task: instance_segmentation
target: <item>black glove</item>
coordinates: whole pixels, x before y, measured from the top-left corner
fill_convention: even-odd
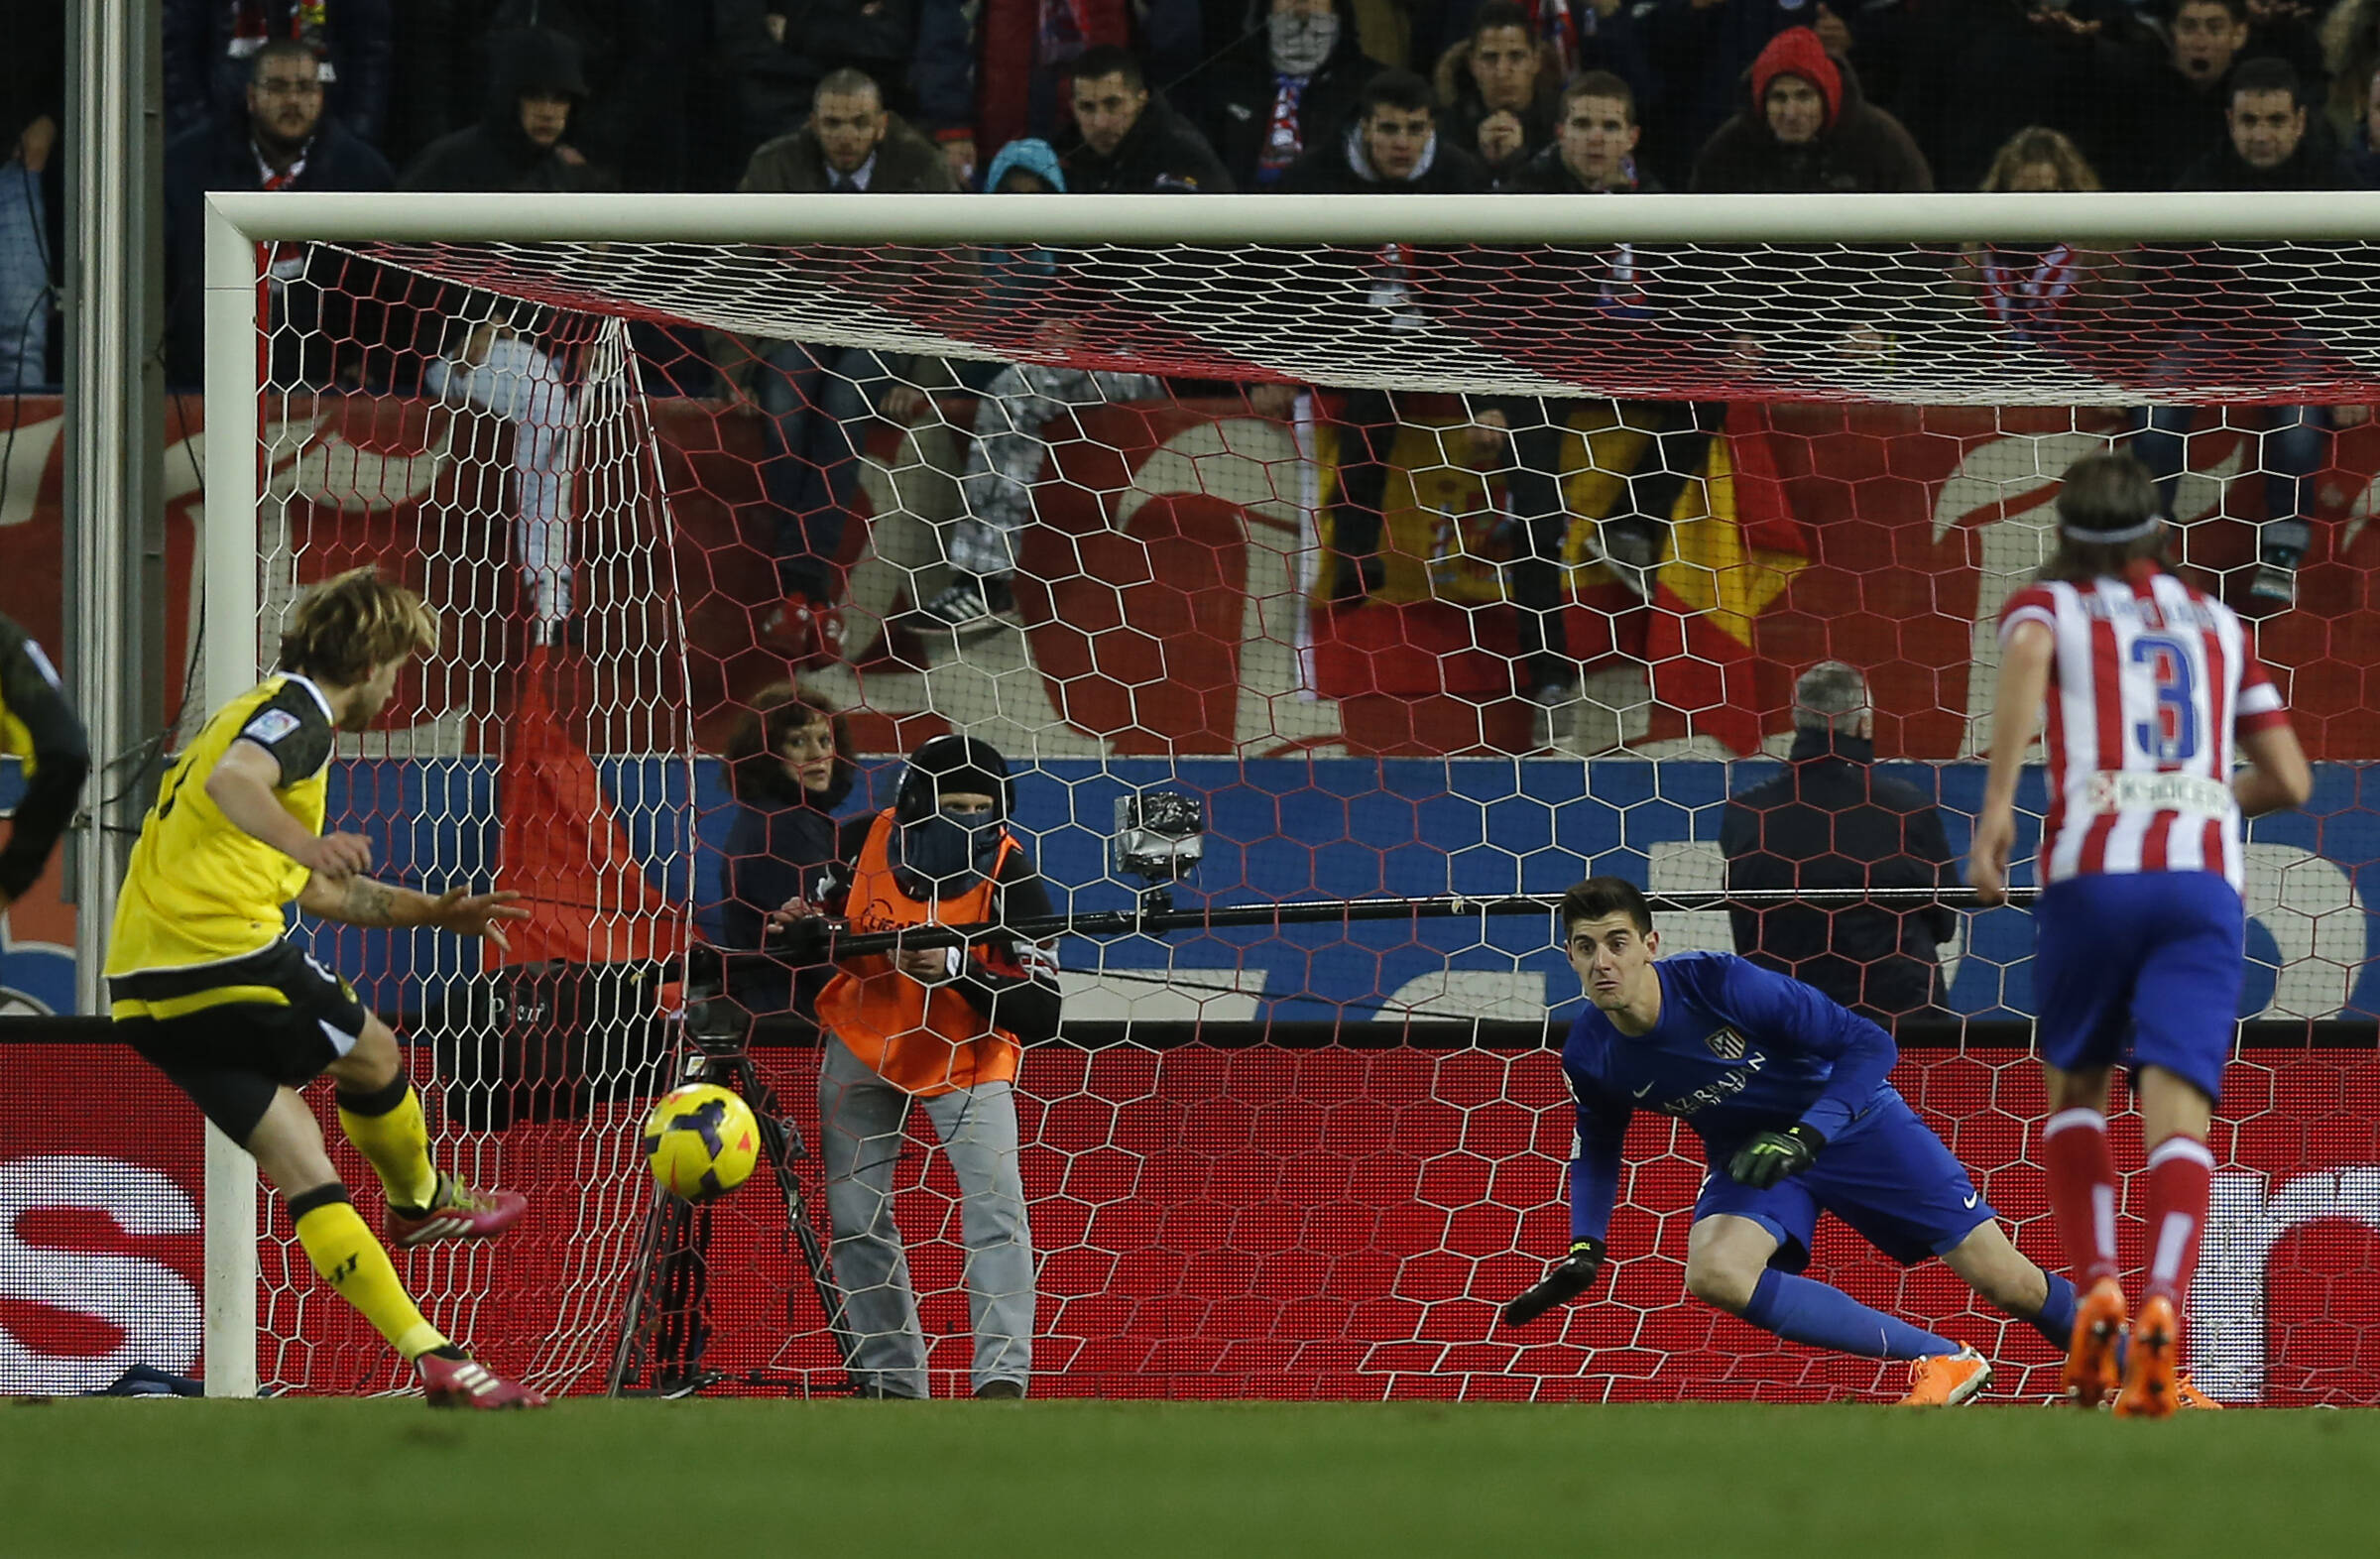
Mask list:
[[[783,963],[800,966],[818,965],[833,961],[835,938],[846,929],[844,922],[823,916],[810,915],[773,929],[765,948]]]
[[[1554,1307],[1568,1302],[1585,1293],[1593,1284],[1606,1259],[1605,1241],[1584,1239],[1574,1242],[1566,1259],[1552,1266],[1544,1278],[1502,1307],[1501,1318],[1506,1326],[1524,1326]]]
[[[1783,1178],[1809,1169],[1826,1140],[1822,1134],[1799,1122],[1783,1131],[1762,1132],[1735,1153],[1727,1165],[1729,1176],[1740,1183],[1758,1189],[1770,1188]]]

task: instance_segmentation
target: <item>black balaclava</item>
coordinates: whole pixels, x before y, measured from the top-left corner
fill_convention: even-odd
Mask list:
[[[1013,786],[1005,758],[986,742],[954,734],[929,739],[911,758],[896,791],[890,857],[896,884],[909,898],[929,901],[966,892],[993,872],[1012,805]],[[993,810],[976,817],[957,817],[940,810],[941,796],[961,793],[988,793],[995,800]]]

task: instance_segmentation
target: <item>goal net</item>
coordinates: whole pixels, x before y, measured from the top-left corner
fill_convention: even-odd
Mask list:
[[[2319,771],[2314,803],[2249,834],[2249,983],[2191,1347],[2201,1385],[2233,1402],[2366,1399],[2380,1173],[2363,874],[2380,847],[2359,783],[2373,742],[2370,508],[2380,442],[2359,410],[2380,396],[2374,248],[2333,203],[2064,197],[1774,202],[1039,197],[388,199],[220,196],[209,359],[207,618],[257,596],[256,671],[296,591],[365,561],[422,590],[444,627],[441,647],[333,768],[331,816],[368,834],[395,881],[515,888],[535,910],[502,969],[449,938],[303,928],[411,1043],[444,1163],[533,1197],[532,1218],[505,1243],[400,1257],[433,1321],[545,1389],[835,1390],[844,1368],[773,1175],[661,1233],[634,1125],[683,1065],[681,956],[776,906],[734,900],[740,794],[724,755],[788,693],[841,711],[858,768],[840,816],[888,805],[902,754],[945,730],[990,740],[1017,771],[1016,820],[1062,912],[1130,907],[1106,850],[1121,796],[1173,788],[1204,802],[1211,838],[1179,904],[1555,894],[1589,873],[1620,873],[1661,896],[1665,950],[1761,944],[1895,1021],[1901,1090],[1944,1135],[2033,1258],[2055,1264],[2037,1150],[2028,915],[1908,911],[1860,901],[1873,888],[1953,885],[1978,798],[1999,603],[2047,556],[2059,473],[2079,455],[2127,439],[2164,484],[2186,574],[2247,607]],[[1554,1047],[1580,998],[1545,916],[1465,914],[1059,940],[1066,1032],[1025,1055],[1018,1103],[1038,1286],[1037,1394],[1576,1399],[1868,1396],[1895,1388],[1884,1368],[1789,1348],[1684,1297],[1684,1236],[1703,1166],[1690,1133],[1640,1116],[1597,1296],[1519,1332],[1494,1317],[1565,1247],[1569,1102]],[[385,1349],[307,1274],[282,1211],[257,1216],[257,1371],[273,1388],[353,1392],[405,1384]],[[1816,905],[1727,910],[1722,891],[1798,884],[1767,834],[1830,738],[1797,726],[1796,679],[1827,661],[1800,714],[1837,714],[1834,757],[1906,786],[1905,833],[1802,868]],[[938,1395],[967,1389],[969,1310],[958,1195],[920,1113],[894,1190]],[[1930,1265],[1907,1273],[1827,1225],[1812,1270],[1994,1354],[2016,1394],[2051,1392],[2052,1349]],[[815,1144],[819,1048],[800,1023],[764,1012],[745,1037],[782,1119]],[[816,1159],[791,1168],[823,1222]]]

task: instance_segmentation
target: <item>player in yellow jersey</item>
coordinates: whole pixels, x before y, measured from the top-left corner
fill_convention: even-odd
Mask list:
[[[37,643],[14,621],[0,614],[0,755],[18,756],[25,766],[25,787],[15,807],[7,844],[0,848],[0,912],[23,896],[41,875],[59,839],[74,813],[89,765],[85,732],[62,692],[58,674]]]
[[[285,906],[366,927],[435,926],[505,945],[503,921],[527,917],[511,893],[428,895],[370,881],[371,844],[359,834],[323,834],[326,772],[338,731],[364,730],[388,701],[403,665],[436,646],[436,621],[417,596],[363,567],[322,583],[301,600],[281,643],[281,671],[216,711],[168,774],[135,847],[118,902],[106,967],[115,1030],[249,1152],[285,1201],[310,1264],[417,1368],[432,1406],[544,1406],[544,1397],[478,1365],[422,1317],[332,1167],[315,1115],[297,1091],[325,1072],[335,1081],[341,1127],[381,1179],[389,1200],[387,1232],[396,1246],[499,1236],[527,1207],[519,1193],[475,1191],[432,1165],[423,1114],[391,1030],[286,934]]]

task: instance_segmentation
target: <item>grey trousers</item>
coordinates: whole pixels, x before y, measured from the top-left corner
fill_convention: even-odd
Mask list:
[[[1015,572],[1018,538],[1034,516],[1031,493],[1050,452],[1042,430],[1050,420],[1071,408],[1158,398],[1163,392],[1162,382],[1152,376],[1129,372],[1015,364],[1001,371],[980,400],[962,487],[966,513],[950,523],[944,541],[945,560],[959,572],[1006,579]]]
[[[851,1373],[861,1389],[889,1396],[927,1397],[925,1346],[900,1234],[892,1216],[892,1182],[910,1103],[922,1103],[959,1186],[966,1275],[975,1345],[971,1381],[977,1389],[996,1379],[1024,1384],[1029,1379],[1035,1303],[1033,1257],[1019,1170],[1018,1130],[1012,1084],[1002,1082],[917,1100],[861,1062],[838,1037],[827,1035],[820,1079],[821,1147],[832,1232],[831,1262],[855,1348]]]

